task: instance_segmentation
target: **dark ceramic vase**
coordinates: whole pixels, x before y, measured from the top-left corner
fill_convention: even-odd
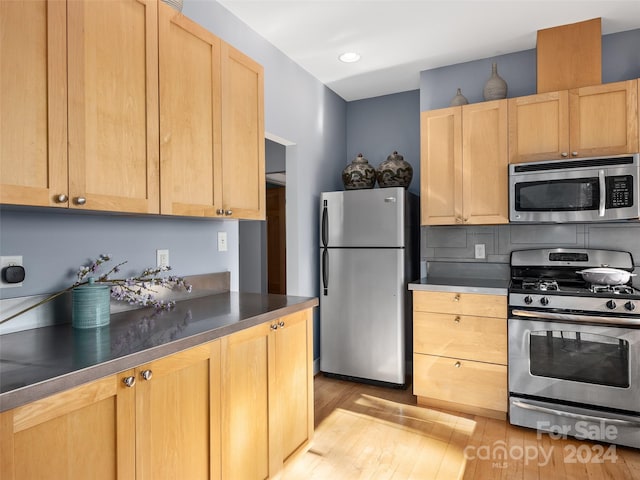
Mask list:
[[[403,156],[394,151],[388,158],[378,166],[376,174],[378,184],[381,188],[392,187],[403,187],[407,190],[413,178],[413,169],[411,165],[404,160]]]
[[[359,154],[342,172],[342,178],[345,190],[370,189],[374,187],[376,179],[376,171],[374,167],[369,164],[362,154]]]

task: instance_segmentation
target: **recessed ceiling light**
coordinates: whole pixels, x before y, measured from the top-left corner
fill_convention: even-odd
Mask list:
[[[360,60],[360,54],[359,54],[355,52],[345,52],[339,56],[339,60],[345,63],[351,63],[356,62]]]

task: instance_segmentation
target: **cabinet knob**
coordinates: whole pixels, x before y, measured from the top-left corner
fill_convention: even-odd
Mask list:
[[[134,386],[136,381],[134,376],[128,376],[123,378],[123,382],[126,387],[130,388]]]
[[[285,322],[281,320],[281,321],[278,322],[278,326],[281,328],[284,328],[285,326]]]
[[[63,203],[67,202],[68,198],[69,197],[65,194],[60,194],[55,197],[55,201],[58,203]]]
[[[278,328],[278,324],[273,324],[270,326],[271,330],[276,331]]]
[[[454,298],[453,299],[454,302],[459,302],[461,297],[460,298],[460,294],[456,294]]]
[[[570,154],[575,157],[579,156],[578,155],[578,152],[576,151],[574,151]]]
[[[462,222],[462,218],[460,217],[456,217],[456,221],[455,219],[456,224],[461,224]]]
[[[563,152],[562,151],[561,156],[564,158],[568,157],[568,153],[567,152]]]
[[[143,370],[141,373],[141,377],[145,380],[147,381],[151,379],[153,375],[152,371],[148,369],[147,370]]]
[[[224,215],[224,210],[222,209],[217,209],[216,212],[217,215]]]
[[[78,205],[85,205],[86,203],[86,198],[84,197],[76,197],[75,202]]]
[[[223,213],[227,216],[231,216],[233,214],[232,210],[228,209],[230,210],[227,210]]]
[[[456,316],[454,320],[454,323],[458,324],[459,323],[460,323],[461,318],[459,317],[461,316]]]
[[[457,361],[454,365],[455,368],[460,368],[461,366],[461,362]]]

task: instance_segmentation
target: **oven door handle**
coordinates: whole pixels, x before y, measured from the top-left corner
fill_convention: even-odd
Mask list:
[[[599,214],[600,217],[604,217],[605,215],[606,199],[607,195],[606,193],[605,170],[599,170],[599,189],[600,193]]]
[[[543,311],[534,311],[514,309],[511,313],[512,316],[523,317],[535,319],[553,320],[574,322],[596,324],[612,324],[622,326],[640,326],[640,319],[629,318],[588,315],[549,312]]]
[[[511,403],[516,406],[527,410],[536,411],[542,413],[550,413],[559,416],[582,420],[602,422],[613,424],[640,427],[640,422],[638,422],[620,419],[610,418],[574,413],[531,404],[519,400],[515,400]]]

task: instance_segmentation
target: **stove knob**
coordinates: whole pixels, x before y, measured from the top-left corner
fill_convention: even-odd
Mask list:
[[[607,308],[612,309],[612,310],[616,308],[616,304],[613,300],[609,300],[608,302],[607,300],[606,306]]]
[[[549,299],[546,297],[542,297],[540,301],[540,303],[544,306],[548,305],[549,303]]]
[[[636,307],[636,305],[630,301],[624,305],[624,306],[626,310],[630,311],[634,311]]]
[[[524,303],[528,305],[530,305],[533,301],[532,297],[528,295],[524,298]]]

